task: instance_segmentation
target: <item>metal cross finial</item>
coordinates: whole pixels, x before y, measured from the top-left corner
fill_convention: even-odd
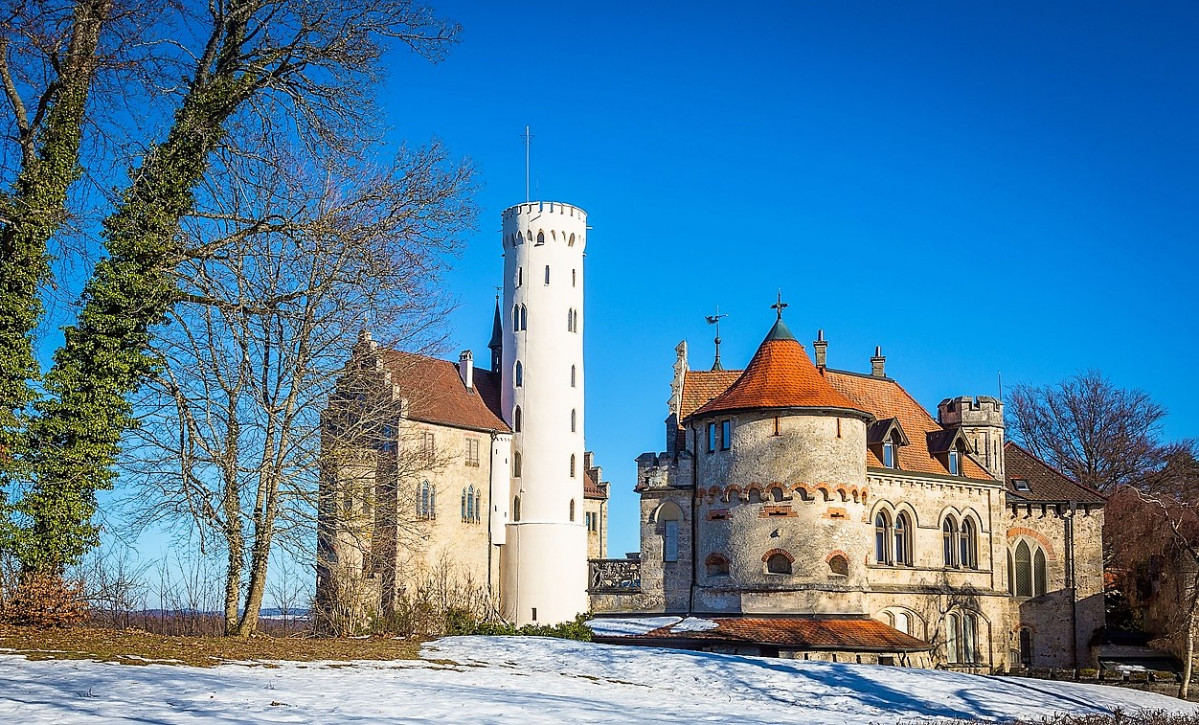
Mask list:
[[[719,324],[720,320],[729,315],[719,313],[719,307],[717,306],[715,315],[709,316],[705,316],[708,324],[715,325],[716,334],[714,339],[715,345],[715,356],[714,363],[711,370],[723,370],[720,360],[720,348],[721,340],[719,330]]]
[[[771,305],[771,309],[776,310],[778,319],[781,320],[783,309],[789,306],[788,304],[783,302],[781,295],[781,289],[778,290],[777,302],[773,305]]]
[[[495,286],[494,288],[496,291],[496,298],[497,304],[499,300],[503,289],[502,286]]]
[[[525,133],[520,137],[524,140],[526,153],[526,180],[526,204],[530,199],[529,189],[530,167],[530,152],[531,142],[534,137],[530,131],[530,127],[526,125]]]

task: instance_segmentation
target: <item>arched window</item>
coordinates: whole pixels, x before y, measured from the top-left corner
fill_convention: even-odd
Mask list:
[[[952,567],[957,566],[958,562],[956,557],[958,545],[958,533],[956,521],[952,516],[947,516],[943,523],[943,562],[946,567]]]
[[[521,520],[521,500],[519,495],[514,497],[513,504],[513,520],[517,522]]]
[[[575,454],[571,454],[570,459],[570,477],[574,478],[576,475],[576,458]]]
[[[911,529],[910,522],[906,513],[901,513],[896,516],[894,527],[894,563],[907,565],[911,565]]]
[[[522,428],[522,416],[520,407],[516,406],[514,410],[513,423],[513,428],[514,432],[521,432]]]
[[[574,499],[571,499],[569,505],[569,521],[575,521],[576,503]]]
[[[577,285],[577,269],[572,269],[572,287],[578,286]]]
[[[539,231],[536,238],[536,245],[543,245],[545,242],[544,232]]]
[[[959,543],[959,563],[963,568],[974,569],[978,568],[976,527],[972,518],[966,516],[962,521]]]
[[[579,319],[578,310],[576,309],[572,311],[573,319],[573,331],[577,333],[579,330]]]
[[[894,619],[893,628],[906,634],[910,634],[910,619],[908,614],[903,611],[895,611],[893,615]]]
[[[784,497],[784,493],[782,489],[778,487],[773,487],[770,491],[772,501],[777,502],[782,502]]]
[[[418,494],[418,517],[422,519],[434,519],[436,507],[435,490],[428,480],[425,480],[420,483]]]
[[[572,433],[577,432],[577,411],[574,409],[571,410],[570,424],[570,428]]]
[[[573,322],[574,318],[573,313],[573,309],[568,309],[568,331],[573,332],[574,330]]]
[[[460,516],[463,521],[468,521],[468,497],[467,490],[463,489],[461,496],[461,511]]]
[[[751,488],[748,493],[747,500],[750,503],[761,503],[762,499],[760,490],[756,488]]]
[[[527,330],[528,317],[527,308],[525,305],[521,305],[520,310],[520,328],[522,331]]]
[[[523,366],[520,360],[515,363],[515,387],[523,387]]]
[[[549,286],[550,282],[550,266],[546,264],[544,272],[544,284]]]
[[[476,500],[474,487],[472,485],[468,487],[467,494],[467,518],[472,521],[477,520],[478,516],[475,505]]]
[[[831,574],[839,576],[848,576],[848,561],[846,557],[838,554],[830,558],[828,562]]]
[[[1044,595],[1047,591],[1047,565],[1045,553],[1040,547],[1037,547],[1033,559],[1033,596],[1039,596]]]
[[[1014,558],[1015,566],[1015,595],[1024,597],[1033,596],[1032,565],[1032,554],[1026,541],[1020,541],[1015,550]]]
[[[523,267],[518,267],[517,284],[518,287],[523,285]]]
[[[513,477],[522,477],[522,456],[520,451],[515,451],[513,457]]]
[[[474,519],[477,523],[481,521],[482,506],[481,505],[481,490],[475,493]]]
[[[792,574],[792,562],[783,553],[774,553],[767,558],[766,565],[767,572],[773,574]]]
[[[729,562],[727,558],[722,555],[717,553],[712,553],[705,560],[706,573],[708,577],[725,576],[729,576]]]
[[[572,364],[570,372],[570,387],[576,387],[576,366]]]
[[[523,232],[518,232],[516,236],[516,244],[523,244],[524,242]]]
[[[512,319],[512,329],[514,333],[520,331],[520,305],[514,305]]]
[[[679,527],[682,516],[681,510],[675,503],[667,502],[659,508],[657,518],[661,524],[663,553],[663,562],[677,562],[679,558]]]
[[[976,642],[977,638],[977,618],[974,614],[967,612],[961,616],[962,630],[960,639],[961,645],[960,661],[970,664],[976,663],[978,659]]]
[[[575,235],[572,233],[569,237],[568,242],[568,246],[572,248],[575,242]]]
[[[880,511],[875,518],[875,527],[876,561],[880,564],[885,564],[890,562],[889,549],[889,540],[891,532],[890,518],[885,511]]]
[[[1007,564],[1008,586],[1008,590],[1010,594],[1015,595],[1016,590],[1015,587],[1015,574],[1012,553],[1010,549],[1007,552]]]
[[[959,638],[959,618],[957,614],[951,613],[946,615],[944,622],[945,631],[946,657],[947,662],[951,664],[956,664],[959,660],[960,639]]]
[[[1019,655],[1020,663],[1026,668],[1031,667],[1033,647],[1032,633],[1029,628],[1025,627],[1020,629],[1019,634]]]

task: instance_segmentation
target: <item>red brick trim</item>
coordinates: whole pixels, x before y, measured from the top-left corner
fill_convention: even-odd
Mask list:
[[[789,563],[794,563],[795,559],[789,552],[778,548],[775,548],[768,551],[763,555],[761,560],[765,562],[774,555],[781,555],[788,560]]]
[[[1048,558],[1052,560],[1056,561],[1056,555],[1052,543],[1041,533],[1026,527],[1010,527],[1007,532],[1007,538],[1010,544],[1011,540],[1021,536],[1025,536],[1034,540],[1044,549]]]

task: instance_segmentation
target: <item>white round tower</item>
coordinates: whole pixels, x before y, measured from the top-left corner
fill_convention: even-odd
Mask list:
[[[506,420],[513,429],[513,466],[509,521],[502,559],[502,606],[506,617],[521,625],[531,622],[551,624],[569,620],[588,609],[586,532],[583,523],[584,485],[583,263],[586,238],[586,212],[574,206],[555,202],[530,202],[510,207],[502,213],[505,258],[502,404]]]

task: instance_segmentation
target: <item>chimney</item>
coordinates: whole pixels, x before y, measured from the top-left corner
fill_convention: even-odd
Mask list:
[[[875,354],[870,360],[872,367],[872,376],[881,378],[886,377],[885,372],[885,365],[886,357],[881,355],[881,346],[876,346]]]
[[[464,384],[467,389],[473,389],[473,353],[469,350],[465,350],[461,352],[459,359],[459,372]]]
[[[818,368],[825,368],[827,364],[827,350],[828,344],[824,337],[823,329],[818,330],[817,340],[813,342],[813,346],[815,358],[815,363]]]

